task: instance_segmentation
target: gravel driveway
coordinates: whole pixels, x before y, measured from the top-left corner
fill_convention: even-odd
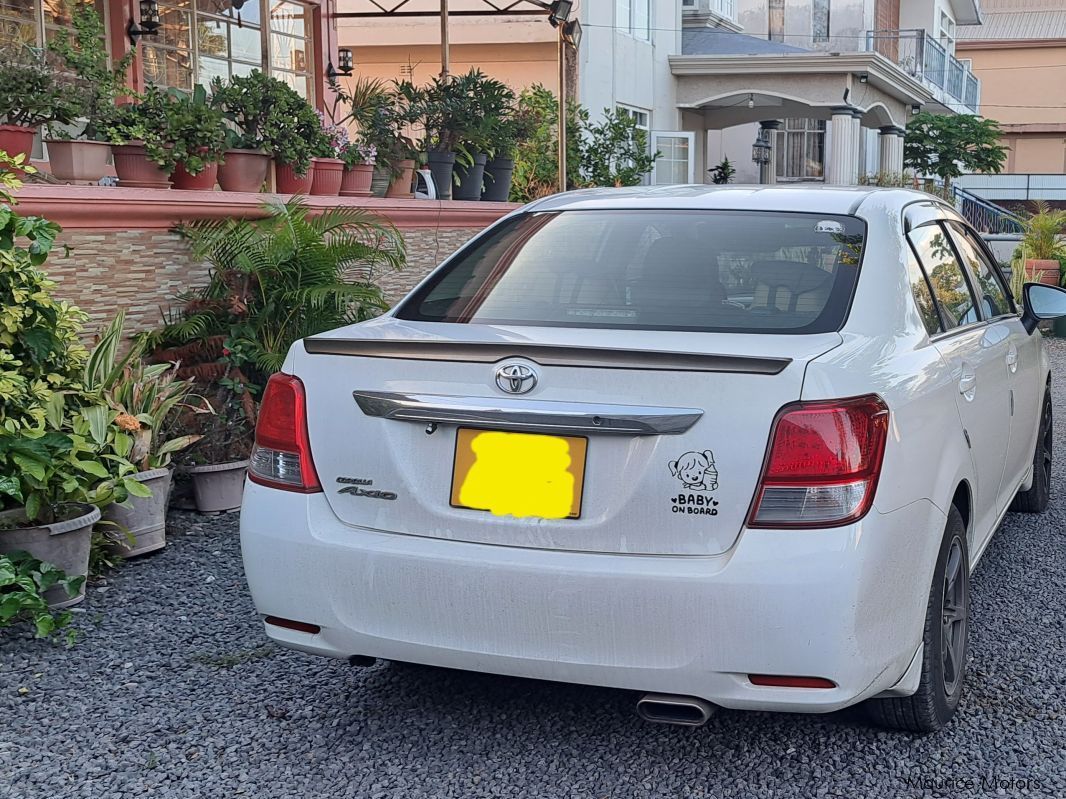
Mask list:
[[[1066,796],[1066,493],[1062,482],[1066,450],[1066,379],[1058,378],[1057,495],[1043,517],[1010,515],[980,565],[973,582],[974,623],[968,688],[959,715],[945,732],[925,738],[870,730],[854,710],[823,717],[724,712],[698,730],[645,724],[634,715],[635,693],[387,664],[363,670],[278,649],[267,642],[243,584],[235,516],[209,518],[174,514],[169,547],[157,555],[129,563],[107,584],[92,588],[76,620],[82,638],[73,650],[10,633],[0,644],[0,797],[16,799],[141,796],[202,797],[509,797],[755,797]],[[1066,345],[1049,343],[1060,376],[1066,372]]]

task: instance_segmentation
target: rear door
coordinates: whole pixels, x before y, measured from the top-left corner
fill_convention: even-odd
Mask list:
[[[772,422],[780,407],[799,398],[807,362],[836,346],[856,282],[865,227],[859,219],[828,215],[627,210],[527,214],[493,230],[462,251],[389,316],[306,341],[296,369],[306,386],[311,444],[320,477],[335,515],[348,524],[395,533],[500,545],[594,552],[706,555],[728,551],[744,525],[762,465]]]
[[[981,305],[993,324],[1003,328],[1009,335],[1002,366],[1007,382],[1011,417],[1009,441],[1005,457],[1001,507],[1010,502],[1021,479],[1031,465],[1036,438],[1044,386],[1040,378],[1040,339],[1026,332],[1019,315],[1009,300],[1007,289],[976,234],[959,224],[952,224],[952,232],[959,252],[974,278],[981,295]]]
[[[1002,494],[1004,465],[1009,443],[1010,421],[1010,398],[1006,364],[1011,341],[1009,327],[1000,321],[986,321],[974,280],[963,266],[945,223],[935,222],[915,229],[908,235],[929,278],[946,332],[934,339],[934,344],[951,370],[957,386],[956,403],[963,427],[963,434],[972,454],[976,476],[974,530],[980,537],[977,544],[987,535],[1004,505]]]

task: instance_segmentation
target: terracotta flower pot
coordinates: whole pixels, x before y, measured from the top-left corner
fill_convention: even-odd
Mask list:
[[[392,178],[385,196],[392,198],[414,198],[413,180],[415,164],[414,159],[402,160],[397,166],[400,170],[399,174]]]
[[[218,168],[218,182],[223,191],[258,193],[261,189],[268,176],[271,160],[268,155],[257,150],[234,149],[226,151],[223,162]]]
[[[356,164],[344,170],[340,191],[341,196],[367,197],[371,195],[371,188],[374,175],[374,164],[367,164]]]
[[[192,466],[185,469],[192,478],[194,495],[198,512],[203,513],[216,513],[234,510],[240,507],[243,495],[244,483],[249,461],[244,460],[227,463]]]
[[[1060,266],[1058,260],[1031,259],[1025,262],[1026,271],[1028,278],[1027,282],[1036,282],[1045,284],[1058,286],[1060,281]]]
[[[75,503],[66,507],[66,520],[49,524],[38,524],[7,529],[0,532],[0,553],[8,554],[22,549],[37,559],[50,563],[65,572],[67,577],[87,576],[90,546],[93,526],[101,517],[100,511],[94,506],[81,503]],[[52,609],[64,608],[81,602],[84,598],[84,584],[78,595],[69,598],[64,589],[57,586],[45,591],[44,596]],[[0,523],[26,524],[23,509],[0,511]]]
[[[111,549],[125,559],[162,549],[165,545],[165,526],[167,505],[173,473],[167,467],[134,474],[130,477],[145,486],[153,493],[150,497],[129,497],[125,505],[113,504],[106,508],[102,518],[118,525],[118,529],[109,526],[107,532],[112,539]],[[126,537],[125,532],[134,538],[131,545]]]
[[[292,166],[275,162],[275,178],[276,192],[282,194],[309,194],[314,176],[314,163],[310,165],[305,175],[298,175]]]
[[[195,176],[188,173],[182,163],[178,163],[172,175],[173,189],[186,190],[212,191],[216,184],[219,166],[216,162],[207,164],[203,170]]]
[[[312,195],[335,196],[339,194],[343,177],[344,167],[344,162],[336,158],[313,158],[313,178],[310,192]]]
[[[147,158],[145,145],[139,142],[112,146],[116,173],[121,187],[168,189],[171,184],[168,171]]]
[[[0,151],[4,151],[10,156],[14,157],[21,154],[26,156],[26,161],[28,162],[32,149],[36,128],[13,125],[0,125]]]
[[[96,183],[107,174],[107,162],[111,152],[111,146],[107,142],[93,141],[55,140],[47,139],[46,143],[50,170],[52,175],[59,180],[69,182],[78,181]]]

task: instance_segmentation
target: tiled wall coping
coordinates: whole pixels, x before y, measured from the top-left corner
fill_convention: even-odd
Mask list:
[[[19,213],[43,216],[67,229],[96,230],[169,229],[179,222],[200,219],[236,218],[257,218],[265,216],[264,203],[287,200],[289,195],[262,194],[212,191],[191,191],[41,184],[28,184],[17,192]],[[322,210],[344,205],[364,208],[390,220],[400,229],[449,228],[483,228],[519,206],[507,203],[309,196],[305,199],[310,208]]]

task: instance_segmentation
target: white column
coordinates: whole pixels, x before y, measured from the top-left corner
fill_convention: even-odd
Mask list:
[[[761,169],[760,183],[764,184],[776,184],[777,139],[776,132],[781,127],[781,122],[777,120],[760,121],[760,129],[764,131],[770,145],[770,160],[764,169]]]
[[[857,181],[859,147],[858,142],[858,120],[853,113],[854,109],[848,105],[832,108],[831,125],[831,146],[827,171],[827,183],[835,185],[854,185]]]
[[[852,111],[851,130],[851,141],[852,151],[848,174],[848,185],[857,185],[861,169],[862,149],[861,141],[862,131],[860,113],[857,109]]]
[[[901,175],[903,171],[903,153],[904,129],[896,126],[884,126],[879,129],[880,154],[879,169],[882,173],[893,175]]]

